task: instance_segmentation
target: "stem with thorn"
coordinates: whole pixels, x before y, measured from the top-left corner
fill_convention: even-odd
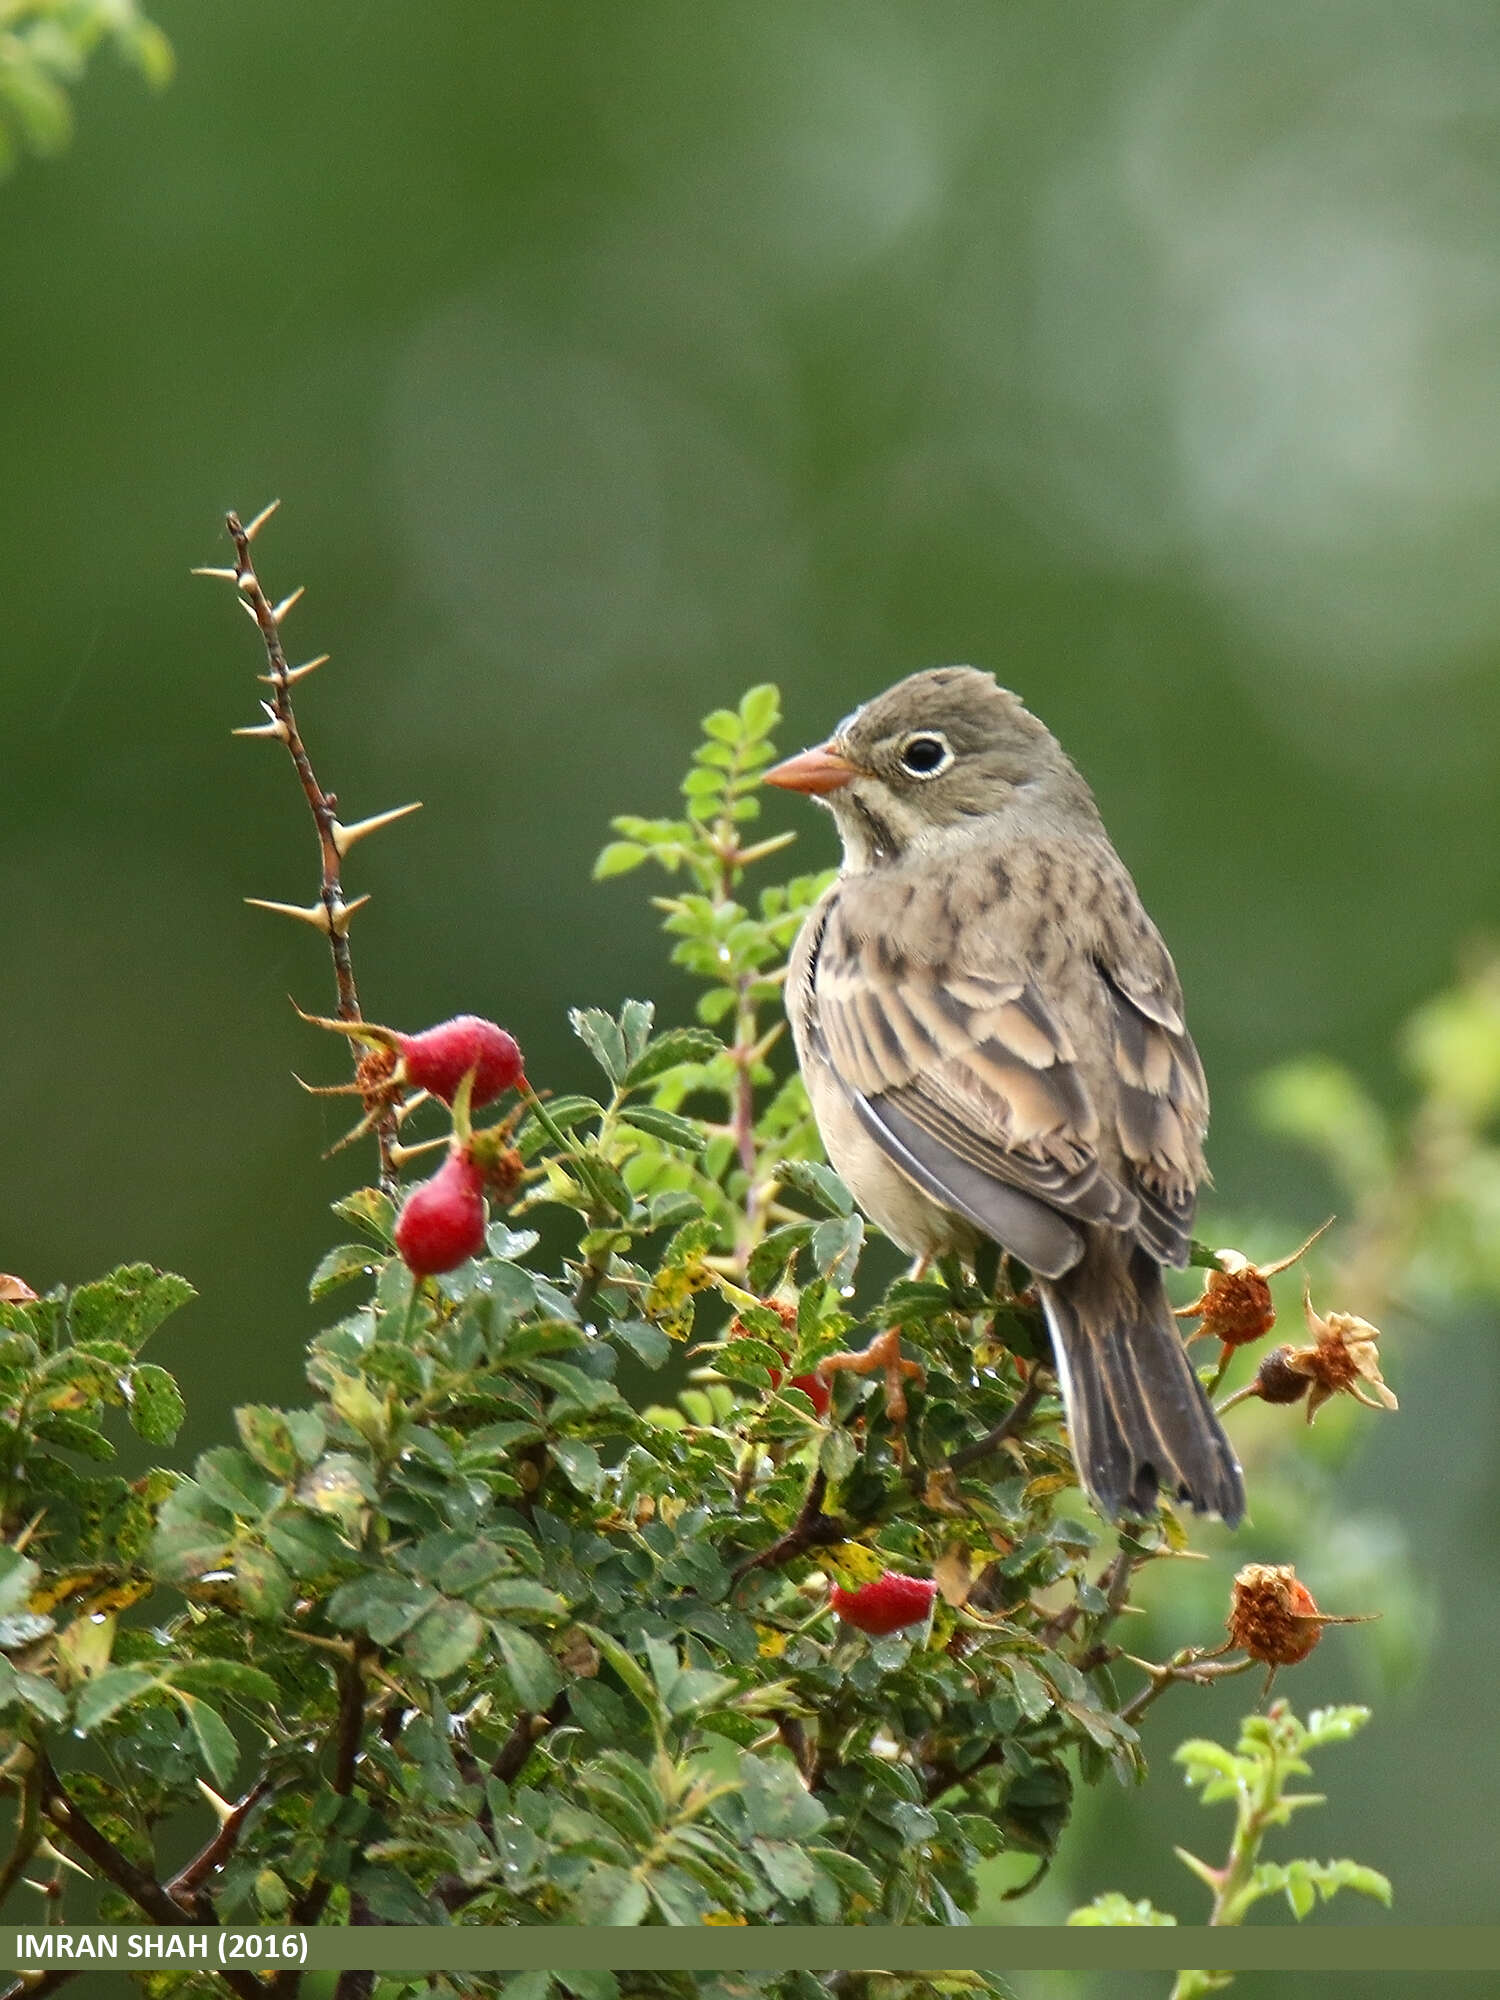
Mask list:
[[[233,581],[265,647],[268,671],[260,677],[270,689],[270,698],[261,704],[266,720],[233,733],[283,742],[289,753],[316,826],[321,860],[320,892],[314,904],[301,906],[248,897],[251,905],[293,917],[319,928],[329,940],[337,989],[339,1018],[358,1023],[362,1016],[349,939],[350,922],[369,897],[346,901],[342,881],[342,859],[357,841],[419,809],[417,801],[346,826],[337,816],[337,795],[320,785],[297,723],[291,686],[326,662],[326,654],[294,667],[288,664],[281,640],[281,624],[303,594],[302,586],[274,605],[263,587],[254,563],[251,544],[280,502],[274,502],[245,526],[233,510],[225,517],[236,560],[232,569],[207,569],[197,572]],[[382,1188],[393,1193],[399,1179],[393,1151],[398,1137],[395,1107],[384,1107],[374,1121]]]

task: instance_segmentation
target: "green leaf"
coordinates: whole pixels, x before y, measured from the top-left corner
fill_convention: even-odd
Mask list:
[[[122,1709],[159,1685],[158,1677],[139,1668],[122,1667],[107,1670],[86,1682],[79,1692],[74,1705],[73,1724],[80,1735],[90,1735]]]
[[[1171,1927],[1177,1924],[1176,1916],[1156,1910],[1147,1899],[1131,1901],[1117,1891],[1098,1895],[1088,1906],[1074,1909],[1066,1919],[1068,1925],[1077,1927],[1100,1926],[1125,1927]]]
[[[223,1793],[231,1786],[239,1759],[239,1752],[232,1733],[218,1711],[207,1703],[189,1694],[176,1691],[199,1754],[216,1787]]]
[[[619,2000],[619,1983],[613,1972],[602,1970],[568,1970],[554,1975],[563,1988],[579,2000]]]
[[[471,1607],[451,1599],[443,1599],[426,1612],[407,1634],[402,1645],[402,1653],[420,1675],[432,1681],[445,1678],[466,1664],[479,1648],[484,1634],[483,1621]]]
[[[633,841],[620,840],[607,844],[596,859],[593,872],[594,880],[604,880],[633,870],[648,857],[649,851],[645,846]]]
[[[343,1220],[367,1231],[384,1250],[394,1249],[394,1227],[396,1216],[396,1205],[392,1198],[377,1188],[363,1188],[332,1204],[332,1212]]]
[[[802,1840],[819,1831],[829,1819],[826,1809],[810,1795],[791,1761],[780,1757],[745,1756],[741,1760],[742,1795],[753,1831],[764,1838]]]
[[[765,738],[777,725],[780,719],[779,688],[773,683],[755,685],[743,695],[739,704],[739,718],[745,737],[753,741]]]
[[[544,1712],[561,1689],[563,1682],[551,1657],[531,1635],[518,1627],[503,1623],[495,1623],[493,1632],[518,1702],[523,1707],[535,1713]]]
[[[611,1864],[597,1863],[591,1866],[574,1898],[574,1918],[580,1925],[617,1927],[636,1926],[642,1923],[650,1908],[650,1898],[646,1885],[632,1873]]]
[[[173,1688],[181,1688],[193,1694],[226,1694],[240,1700],[256,1703],[270,1703],[277,1699],[280,1691],[276,1682],[270,1675],[241,1661],[215,1657],[204,1657],[169,1667],[162,1678]]]
[[[593,1624],[582,1623],[580,1629],[591,1639],[629,1693],[633,1695],[650,1716],[661,1714],[661,1706],[652,1680],[633,1656],[612,1634]]]
[[[597,1495],[603,1483],[603,1470],[598,1454],[591,1445],[581,1440],[555,1437],[548,1445],[550,1456],[575,1490],[591,1498]]]
[[[695,1152],[703,1151],[708,1142],[703,1129],[691,1120],[653,1106],[627,1105],[621,1109],[619,1116],[622,1122],[643,1131],[664,1142]]]
[[[128,1393],[131,1424],[139,1436],[151,1444],[171,1444],[180,1429],[186,1413],[184,1400],[173,1377],[165,1370],[152,1364],[139,1364],[130,1372]]]
[[[818,1162],[794,1160],[782,1162],[779,1170],[782,1182],[811,1198],[826,1214],[839,1217],[849,1217],[853,1211],[853,1199],[841,1177],[830,1167]]]
[[[571,1009],[568,1018],[573,1031],[591,1052],[612,1083],[617,1086],[623,1082],[630,1063],[621,1029],[602,1008]]]
[[[863,1243],[864,1231],[863,1218],[856,1213],[843,1218],[829,1220],[819,1225],[813,1234],[811,1250],[814,1264],[831,1285],[841,1290],[852,1283]]]
[[[559,1594],[540,1583],[528,1578],[510,1577],[493,1580],[484,1585],[480,1594],[483,1608],[487,1614],[498,1616],[530,1614],[557,1621],[568,1616],[568,1605]]]
[[[367,1244],[344,1244],[328,1251],[316,1267],[309,1284],[309,1298],[314,1301],[321,1299],[336,1289],[356,1279],[373,1275],[375,1260]]]
[[[263,1474],[245,1454],[232,1447],[220,1446],[203,1453],[195,1463],[194,1471],[197,1482],[210,1500],[241,1519],[258,1519],[270,1504],[273,1493]]]
[[[195,1290],[186,1280],[143,1263],[119,1267],[106,1278],[77,1288],[70,1296],[68,1310],[76,1341],[107,1337],[123,1342],[132,1352],[137,1351],[169,1315],[197,1296]]]
[[[0,1659],[0,1707],[6,1707],[17,1701],[49,1725],[60,1726],[67,1720],[67,1701],[62,1692],[50,1681],[41,1676],[15,1670],[8,1661]]]
[[[391,1645],[405,1633],[438,1601],[438,1593],[430,1586],[388,1570],[369,1572],[339,1587],[329,1600],[327,1610],[331,1622],[344,1628],[365,1631],[376,1645]]]
[[[35,1561],[21,1554],[9,1544],[0,1544],[0,1617],[28,1610],[30,1597],[40,1577],[39,1567]]]
[[[684,1063],[705,1062],[724,1052],[724,1042],[707,1028],[679,1027],[667,1030],[654,1038],[644,1051],[630,1066],[623,1080],[627,1087],[635,1088]]]
[[[259,1467],[274,1478],[284,1481],[294,1477],[303,1461],[297,1449],[290,1423],[283,1412],[266,1406],[248,1405],[235,1409],[234,1419],[242,1445]],[[322,1426],[319,1421],[316,1428],[320,1434],[317,1447],[305,1462],[316,1459],[322,1447]]]
[[[514,1975],[500,1988],[498,2000],[547,2000],[553,1988],[553,1975],[546,1971],[534,1970]]]
[[[612,1338],[623,1340],[649,1369],[660,1369],[672,1352],[672,1341],[665,1332],[647,1322],[633,1319],[615,1323],[609,1330]]]
[[[235,1548],[233,1564],[237,1589],[250,1617],[267,1621],[279,1619],[289,1604],[292,1593],[290,1580],[278,1559],[268,1549],[246,1541]]]

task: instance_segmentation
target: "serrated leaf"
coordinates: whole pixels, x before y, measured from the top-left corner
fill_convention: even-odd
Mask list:
[[[80,1735],[88,1736],[122,1709],[159,1685],[157,1676],[134,1666],[108,1669],[87,1682],[79,1691],[73,1709],[74,1726]]]
[[[428,1610],[405,1636],[401,1650],[414,1669],[425,1678],[433,1680],[445,1678],[467,1663],[479,1648],[484,1632],[483,1620],[469,1605],[445,1598]]]
[[[393,1571],[371,1571],[348,1582],[334,1592],[326,1607],[331,1622],[344,1628],[365,1631],[376,1645],[391,1645],[405,1633],[438,1601],[438,1594],[431,1586]]]
[[[810,1197],[827,1215],[849,1218],[853,1211],[853,1199],[841,1178],[831,1167],[818,1162],[794,1160],[783,1162],[779,1170],[783,1183]]]
[[[253,1543],[242,1543],[235,1548],[233,1564],[237,1589],[248,1614],[255,1619],[274,1621],[282,1615],[291,1599],[291,1582],[280,1562],[268,1549]]]
[[[396,1205],[392,1198],[378,1188],[363,1188],[332,1204],[332,1212],[343,1220],[367,1231],[383,1249],[393,1249]]]
[[[166,1670],[163,1679],[174,1688],[181,1688],[192,1694],[226,1694],[247,1702],[270,1703],[277,1699],[280,1691],[276,1682],[270,1675],[241,1661],[215,1657],[205,1657],[175,1665]]]
[[[596,1008],[570,1010],[568,1018],[573,1032],[586,1046],[614,1085],[620,1085],[630,1064],[620,1026],[603,1010]]]
[[[568,1615],[568,1607],[564,1599],[551,1589],[529,1578],[510,1577],[497,1579],[486,1584],[481,1592],[482,1606],[486,1613],[495,1616],[523,1616],[530,1614],[558,1621]]]
[[[492,1629],[518,1702],[533,1713],[544,1713],[564,1683],[551,1657],[531,1635],[519,1627],[497,1622]]]
[[[597,1496],[603,1481],[603,1470],[598,1454],[591,1445],[581,1440],[569,1438],[553,1438],[548,1447],[550,1456],[576,1491],[590,1498]]]
[[[186,1414],[185,1402],[173,1377],[165,1370],[153,1364],[142,1363],[135,1366],[129,1378],[129,1412],[132,1426],[140,1437],[152,1444],[171,1444],[180,1429]]]
[[[624,1080],[627,1087],[635,1088],[684,1063],[705,1062],[724,1052],[724,1043],[707,1028],[677,1027],[658,1034],[629,1067]]]
[[[233,1447],[220,1446],[201,1454],[194,1467],[196,1481],[204,1493],[213,1503],[240,1518],[257,1519],[270,1503],[272,1492],[263,1474],[246,1455]]]
[[[106,1278],[78,1287],[69,1297],[68,1312],[76,1341],[105,1337],[123,1342],[132,1352],[137,1351],[166,1318],[198,1295],[186,1280],[143,1263],[119,1267]]]
[[[609,1330],[611,1337],[625,1342],[649,1369],[660,1369],[672,1352],[672,1343],[669,1336],[659,1328],[641,1320],[631,1319],[615,1323]]]
[[[336,1289],[356,1279],[373,1275],[375,1260],[368,1244],[344,1244],[329,1250],[319,1262],[309,1282],[309,1298],[318,1301]]]
[[[284,1413],[266,1406],[250,1405],[237,1408],[234,1413],[236,1428],[245,1450],[262,1469],[278,1480],[290,1479],[298,1471],[299,1457],[290,1425]]]
[[[174,1689],[203,1763],[216,1787],[222,1792],[230,1789],[239,1759],[238,1749],[233,1735],[223,1718],[210,1704],[192,1695]]]
[[[826,1278],[830,1285],[840,1290],[852,1284],[864,1238],[864,1221],[859,1214],[851,1214],[842,1218],[833,1218],[817,1226],[812,1238],[811,1252],[815,1266]]]
[[[619,1116],[622,1122],[643,1131],[664,1142],[696,1153],[704,1150],[708,1142],[707,1134],[692,1120],[653,1106],[641,1105],[627,1105],[621,1109]]]

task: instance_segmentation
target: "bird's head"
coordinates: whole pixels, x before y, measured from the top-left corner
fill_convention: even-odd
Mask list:
[[[1022,805],[1045,819],[1053,813],[1097,822],[1092,796],[1050,731],[989,674],[963,665],[914,673],[841,721],[829,740],[779,764],[766,773],[766,782],[816,797],[834,812],[850,869],[861,870],[948,847],[1009,818],[1010,807]]]

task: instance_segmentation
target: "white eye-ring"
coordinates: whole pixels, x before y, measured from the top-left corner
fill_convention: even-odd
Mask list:
[[[947,739],[939,730],[922,730],[911,733],[901,744],[898,754],[902,768],[911,776],[926,779],[943,774],[954,762],[954,753]]]

